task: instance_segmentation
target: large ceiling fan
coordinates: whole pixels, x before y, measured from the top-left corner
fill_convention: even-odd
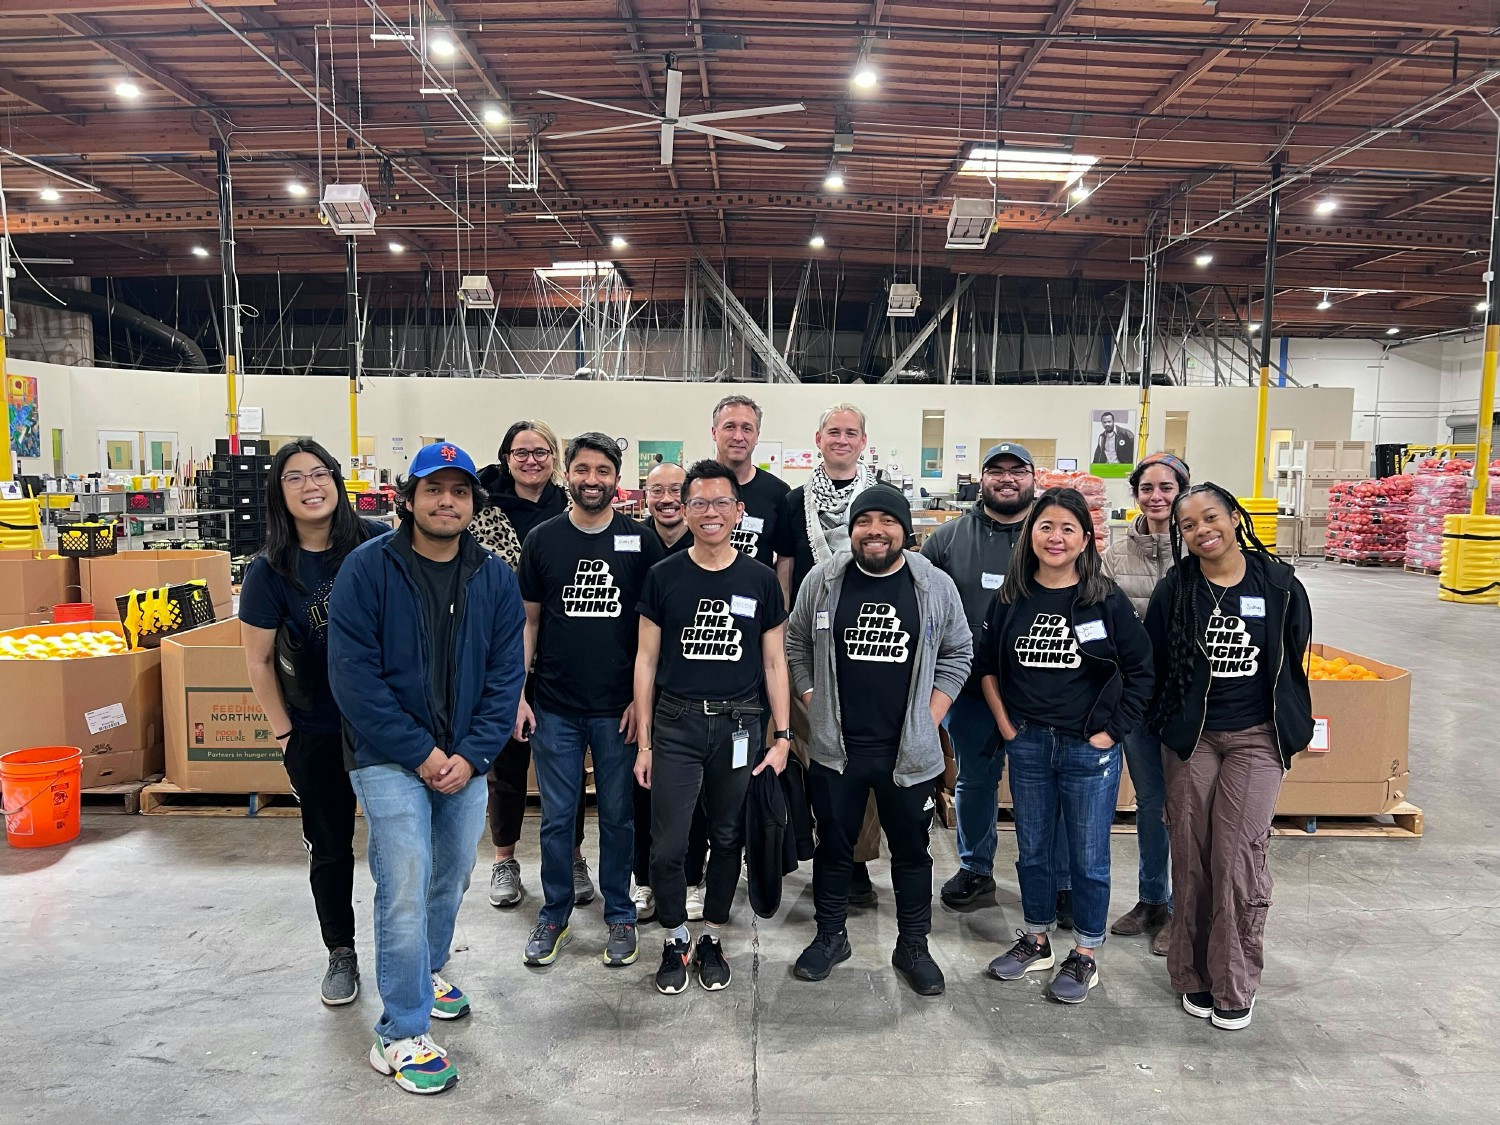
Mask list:
[[[660,128],[660,163],[667,166],[673,164],[674,134],[678,128],[776,151],[784,148],[785,144],[715,127],[707,123],[801,111],[806,108],[801,102],[770,106],[693,114],[680,116],[682,72],[672,67],[673,57],[668,55],[665,111],[660,114],[651,114],[623,107],[540,89],[538,94],[631,115],[642,120],[622,125],[550,135],[555,139],[605,134],[655,127]]]

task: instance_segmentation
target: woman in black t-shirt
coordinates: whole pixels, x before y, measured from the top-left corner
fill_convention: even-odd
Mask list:
[[[1168,969],[1186,1012],[1228,1030],[1248,1026],[1263,964],[1263,933],[1272,889],[1267,853],[1271,824],[1285,769],[1312,738],[1311,700],[1303,659],[1313,626],[1308,598],[1292,567],[1274,558],[1255,535],[1249,514],[1227,490],[1208,482],[1183,493],[1174,504],[1171,532],[1177,563],[1153,592],[1146,623],[1155,647],[1158,685],[1149,720],[1168,750],[1165,766],[1175,908],[1169,927]]]
[[[320,992],[328,1006],[348,1005],[358,994],[353,901],[355,798],[344,767],[340,714],[330,692],[326,675],[328,598],[343,559],[364,541],[389,530],[384,524],[360,519],[346,497],[339,462],[316,441],[302,439],[284,444],[273,459],[267,482],[267,531],[265,545],[247,569],[240,596],[240,617],[251,685],[283,751],[285,767],[300,804],[303,835],[309,849],[311,887],[329,962]],[[285,632],[288,649],[301,649],[294,669],[277,665],[277,633]]]
[[[1149,639],[1127,598],[1103,571],[1087,503],[1077,490],[1054,487],[1039,497],[1020,535],[1015,556],[975,646],[983,691],[1005,742],[1017,830],[1017,868],[1026,927],[1010,951],[990,963],[989,974],[1004,981],[1049,968],[1056,962],[1047,936],[1058,924],[1052,856],[1054,833],[1060,814],[1069,844],[1075,943],[1049,988],[1049,996],[1064,1003],[1082,1003],[1099,979],[1093,951],[1105,940],[1110,887],[1110,834],[1121,769],[1121,740],[1141,724],[1152,686]]]

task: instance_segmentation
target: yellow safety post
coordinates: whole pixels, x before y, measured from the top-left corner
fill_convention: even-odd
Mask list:
[[[232,353],[225,356],[227,401],[227,433],[231,455],[237,455],[239,451],[239,435],[238,402],[236,384],[235,357]]]
[[[353,461],[357,461],[360,454],[359,447],[358,424],[358,379],[352,376],[349,380],[349,412],[350,434],[350,454]]]
[[[5,379],[6,358],[5,335],[0,323],[0,388],[4,393],[3,416],[0,427],[0,481],[9,481],[13,478],[9,412],[9,386]],[[0,306],[0,320],[6,315],[7,310]]]

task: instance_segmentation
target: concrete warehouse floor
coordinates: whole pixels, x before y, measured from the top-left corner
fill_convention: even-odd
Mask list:
[[[1078,1010],[1043,1000],[1041,978],[1001,985],[981,973],[1020,923],[1012,836],[1001,835],[999,906],[961,914],[937,907],[932,946],[949,979],[945,997],[916,998],[887,964],[895,932],[888,866],[875,865],[881,904],[850,919],[855,956],[820,985],[791,979],[790,965],[812,932],[809,864],[789,879],[781,916],[752,928],[743,895],[727,942],[736,976],[729,992],[662,997],[652,987],[659,929],[647,926],[640,964],[625,970],[604,969],[600,904],[578,911],[573,945],[549,971],[526,970],[520,960],[539,885],[534,829],[521,851],[531,899],[517,912],[496,912],[484,900],[489,856],[482,850],[449,972],[474,998],[474,1018],[437,1031],[462,1068],[461,1085],[436,1100],[415,1099],[368,1069],[365,1057],[378,1008],[369,930],[371,888],[361,855],[358,889],[365,991],[350,1009],[327,1011],[315,995],[323,965],[295,819],[187,819],[90,815],[72,847],[32,852],[0,848],[0,935],[10,1071],[0,1113],[5,1122],[315,1122],[639,1120],[709,1122],[880,1121],[929,1115],[954,1121],[1405,1120],[1493,1121],[1500,1094],[1500,1054],[1494,1024],[1500,972],[1489,950],[1500,928],[1500,847],[1494,707],[1500,692],[1500,610],[1438,603],[1433,579],[1393,571],[1307,565],[1318,639],[1413,668],[1413,800],[1427,812],[1424,840],[1274,839],[1275,891],[1263,988],[1251,1029],[1226,1033],[1184,1014],[1144,940],[1112,939],[1101,952],[1101,985]],[[1135,840],[1115,835],[1113,916],[1135,899]],[[953,833],[935,831],[936,883],[954,870]]]

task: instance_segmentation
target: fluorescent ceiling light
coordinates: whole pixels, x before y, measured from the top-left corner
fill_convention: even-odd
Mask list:
[[[1080,183],[1071,193],[1071,198],[1076,202],[1082,202],[1089,198],[1093,191],[1084,184]]]
[[[54,188],[50,187],[46,187],[41,190],[39,194],[41,199],[46,202],[55,202],[61,199],[61,193]]]
[[[625,249],[628,245],[627,240],[621,235],[616,234],[611,238],[611,247],[616,250]]]
[[[295,181],[291,181],[286,185],[286,189],[290,195],[297,197],[305,197],[308,193],[308,188],[302,183]]]
[[[607,276],[615,271],[614,263],[610,261],[559,261],[548,267],[537,267],[534,271],[538,277],[582,277]]]
[[[819,234],[814,234],[809,241],[809,246],[815,249],[822,249],[826,244],[825,238]]]
[[[1314,209],[1317,214],[1322,215],[1326,215],[1330,214],[1338,208],[1338,201],[1330,197],[1319,200]]]
[[[442,95],[457,94],[458,92],[456,88],[449,86],[430,86],[420,88],[418,92],[422,95]]]
[[[1075,183],[1097,163],[1098,157],[1064,151],[1027,148],[977,146],[971,149],[958,174],[983,176],[988,178],[1056,182],[1068,185]]]
[[[115,85],[114,91],[118,96],[128,99],[135,99],[141,97],[141,90],[134,82],[127,80],[122,80]]]
[[[842,172],[837,169],[832,169],[827,174],[823,183],[823,187],[828,190],[835,191],[842,191],[845,186],[845,182]]]
[[[209,257],[209,251],[201,245],[196,245],[191,248],[191,252],[195,257],[204,258]]]
[[[1386,334],[1390,336],[1398,335],[1401,332],[1401,328],[1396,326],[1387,327]]]
[[[855,86],[862,89],[873,89],[878,85],[879,77],[877,72],[872,66],[865,64],[860,67],[853,76],[852,81]]]
[[[488,127],[497,127],[505,124],[507,117],[505,111],[499,107],[491,105],[482,110],[482,120]]]
[[[1325,294],[1320,302],[1316,306],[1317,310],[1324,311],[1329,309],[1332,307],[1332,303],[1327,294]]]
[[[1205,267],[1212,263],[1213,259],[1213,254],[1205,251],[1200,253],[1195,256],[1194,261],[1195,265],[1199,267]]]
[[[444,58],[452,57],[456,51],[452,40],[443,36],[437,36],[430,39],[428,45],[429,50],[433,55]]]
[[[415,35],[408,32],[372,32],[370,36],[372,41],[381,42],[410,42],[415,40]]]
[[[491,163],[515,164],[514,158],[510,156],[502,154],[484,154],[481,158],[482,162]]]
[[[395,241],[388,242],[388,249],[391,253],[396,254],[404,253],[405,249],[406,249],[404,245]]]

